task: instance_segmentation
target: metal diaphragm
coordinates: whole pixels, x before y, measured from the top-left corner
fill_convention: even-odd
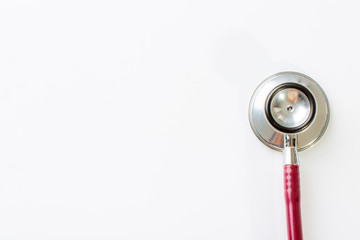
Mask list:
[[[309,126],[314,118],[316,109],[316,106],[314,98],[310,92],[306,88],[301,85],[294,83],[286,83],[279,86],[272,91],[269,95],[266,101],[265,105],[265,109],[266,115],[269,121],[273,126],[281,131],[288,133],[295,133],[299,132]]]

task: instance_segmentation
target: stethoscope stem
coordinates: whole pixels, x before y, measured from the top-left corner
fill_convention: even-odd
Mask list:
[[[299,168],[297,150],[297,135],[284,135],[284,187],[286,210],[288,240],[303,240],[302,233],[301,211],[300,196],[300,185]]]
[[[284,151],[283,149],[284,155],[284,165],[298,165],[297,143],[297,135],[284,135]]]

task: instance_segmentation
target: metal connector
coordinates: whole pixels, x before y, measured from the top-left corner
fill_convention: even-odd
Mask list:
[[[299,165],[297,153],[297,135],[284,135],[284,165]]]

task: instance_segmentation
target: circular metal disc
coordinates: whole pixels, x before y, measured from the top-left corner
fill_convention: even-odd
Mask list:
[[[320,139],[326,130],[330,118],[329,104],[326,96],[324,92],[316,82],[306,75],[295,72],[282,72],[271,76],[261,83],[255,91],[251,99],[249,107],[249,119],[252,129],[257,137],[267,146],[278,151],[282,151],[284,147],[283,141],[285,132],[279,128],[275,128],[269,121],[266,114],[266,106],[269,96],[272,95],[270,106],[270,113],[276,124],[285,128],[294,128],[306,124],[306,128],[302,128],[297,132],[292,134],[298,134],[298,151],[306,150]],[[313,99],[316,109],[314,114],[311,114],[310,101],[307,95],[302,91],[296,88],[282,88],[274,94],[274,90],[282,86],[290,83],[299,85],[309,91]]]
[[[310,101],[304,93],[297,89],[293,88],[286,88],[277,92],[273,97],[270,103],[270,111],[273,118],[276,123],[286,128],[296,128],[307,123],[311,116],[311,105]]]

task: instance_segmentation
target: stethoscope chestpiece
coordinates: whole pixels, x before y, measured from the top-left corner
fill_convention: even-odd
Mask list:
[[[324,92],[318,84],[311,78],[303,74],[295,72],[283,72],[272,75],[262,82],[255,91],[251,99],[249,107],[249,119],[251,127],[257,137],[267,146],[278,151],[283,151],[284,147],[284,135],[293,134],[297,134],[297,150],[300,151],[307,149],[319,140],[323,135],[328,125],[330,113],[328,101]]]

